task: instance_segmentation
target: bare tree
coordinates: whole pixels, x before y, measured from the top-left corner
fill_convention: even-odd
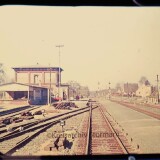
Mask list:
[[[0,63],[0,84],[4,84],[6,80],[6,75],[3,64],[4,63]]]
[[[118,82],[115,87],[116,90],[122,90],[124,85],[124,82]]]
[[[70,81],[67,83],[69,86],[69,93],[70,97],[74,97],[82,95],[80,96],[83,96],[88,97],[89,95],[89,88],[86,86],[81,86],[78,82],[74,81]]]
[[[75,97],[77,94],[77,89],[80,88],[80,84],[75,81],[68,81],[68,83],[67,83],[69,86],[69,94],[71,97]]]
[[[146,77],[144,76],[142,76],[139,81],[139,82],[141,85],[144,84],[146,85],[150,85],[150,83]]]
[[[121,88],[121,84],[119,83],[117,83],[116,86],[116,90],[120,89]]]

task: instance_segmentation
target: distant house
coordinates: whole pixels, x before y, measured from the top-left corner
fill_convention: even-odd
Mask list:
[[[158,103],[158,99],[160,99],[159,96],[158,89],[157,91],[157,86],[152,86],[152,91],[151,95],[147,97],[148,102],[151,103],[157,104]],[[159,89],[160,91],[160,88]]]
[[[151,95],[153,91],[153,87],[149,84],[142,84],[142,86],[141,84],[136,92],[136,96],[143,97],[143,98],[147,97]]]
[[[138,84],[136,83],[126,83],[125,82],[124,87],[122,91],[124,95],[131,95],[129,96],[134,95],[135,95],[137,90],[138,90]]]

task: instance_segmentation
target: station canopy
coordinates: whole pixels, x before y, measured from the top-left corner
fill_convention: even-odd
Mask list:
[[[8,92],[6,91],[28,91],[29,90],[29,86],[27,85],[18,84],[14,83],[12,83],[8,84],[0,85],[0,92],[4,91]]]
[[[43,88],[44,87],[31,86],[26,84],[16,83],[8,83],[6,84],[0,85],[0,92],[15,91],[30,91],[28,90],[32,91],[33,89],[33,87],[39,88]]]

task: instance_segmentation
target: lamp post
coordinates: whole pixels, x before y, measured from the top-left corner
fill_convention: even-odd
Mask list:
[[[61,73],[60,68],[60,48],[63,47],[65,46],[63,45],[56,45],[58,46],[55,46],[59,48],[59,72],[58,85],[58,92],[59,102],[60,100],[60,90],[61,80],[60,71]]]
[[[127,93],[129,99],[129,90],[128,81],[127,83]]]
[[[49,63],[49,68],[47,69],[49,73],[49,83],[48,96],[48,106],[51,106],[51,67]]]
[[[121,88],[121,102],[123,99],[123,92]]]
[[[98,94],[97,94],[99,98],[100,94],[100,86],[99,88],[100,82],[98,82]]]
[[[110,85],[111,83],[109,81],[109,100],[110,98],[111,90],[110,89]]]
[[[108,85],[106,85],[106,99],[110,98],[109,97],[109,94]],[[108,83],[107,82],[107,84],[108,84]]]

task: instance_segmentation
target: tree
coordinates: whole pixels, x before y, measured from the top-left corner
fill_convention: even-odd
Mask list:
[[[121,88],[121,86],[119,82],[118,84],[117,82],[116,87],[117,90]]]
[[[80,88],[80,84],[75,81],[68,81],[68,83],[67,83],[69,86],[69,93],[70,97],[75,97],[77,94],[77,89]]]
[[[70,82],[66,83],[70,85],[70,88],[77,90],[75,89],[80,88],[80,84],[75,81],[68,81]]]
[[[122,90],[124,85],[124,83],[123,82],[119,82],[120,83],[117,83],[115,88],[117,89],[115,90]]]
[[[150,85],[150,83],[147,79],[145,82],[145,85]]]
[[[150,85],[150,83],[146,77],[144,76],[142,76],[139,81],[139,82],[141,85],[144,84],[146,85]]]
[[[0,63],[0,84],[4,84],[6,80],[6,75],[4,69],[3,63]]]
[[[89,88],[86,86],[82,86],[78,83],[75,81],[70,81],[67,83],[69,86],[69,93],[70,97],[76,97],[76,95],[79,95],[80,97],[80,95],[88,97],[89,95]]]

